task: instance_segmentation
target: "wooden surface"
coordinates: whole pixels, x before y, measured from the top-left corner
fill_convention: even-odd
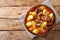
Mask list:
[[[30,37],[29,36],[25,30],[25,29],[21,23],[20,22],[19,18],[22,14],[26,13],[29,8],[33,5],[41,3],[43,0],[0,0],[0,40],[32,40]],[[60,23],[59,23],[57,24],[56,24],[52,32],[49,33],[46,37],[42,38],[39,37],[34,39],[33,40],[60,40]],[[60,0],[50,0],[52,4],[60,16]]]

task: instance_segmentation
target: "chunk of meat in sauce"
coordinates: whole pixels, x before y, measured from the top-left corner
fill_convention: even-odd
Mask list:
[[[37,18],[35,19],[36,25],[36,27],[39,27],[41,25],[42,21]]]
[[[45,16],[41,16],[41,20],[44,21],[48,18]]]
[[[51,22],[51,21],[50,17],[46,16],[41,16],[41,20],[44,21]]]
[[[41,11],[40,9],[36,9],[35,11],[38,15]]]

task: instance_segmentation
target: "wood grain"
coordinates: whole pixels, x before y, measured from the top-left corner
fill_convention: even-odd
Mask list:
[[[25,13],[26,13],[26,11],[30,8],[26,7],[1,7],[0,10],[0,30],[25,30],[23,26],[21,24],[19,18],[20,20],[19,16]]]
[[[0,0],[0,7],[4,7],[2,6],[9,7],[13,7],[26,6],[31,6],[35,4],[39,4],[44,0],[28,0],[30,1],[26,0]],[[60,6],[60,0],[50,0],[53,5],[56,6]]]
[[[27,33],[24,31],[8,31],[10,32],[6,31],[0,31],[0,40],[31,40]]]
[[[30,6],[34,4],[38,4],[43,0],[28,0],[30,1],[26,0],[0,0],[0,6],[5,6],[5,7],[8,6],[9,8],[9,6],[13,7],[14,5],[14,7],[23,6]],[[2,4],[3,4],[4,5],[2,5]]]
[[[0,30],[25,30],[23,26],[20,24],[19,20],[10,20],[4,19],[0,19]]]
[[[30,37],[29,36],[26,31],[0,31],[0,40],[32,40]],[[51,40],[60,40],[59,36],[60,37],[59,33],[60,35],[60,32],[54,31],[52,31],[52,32],[45,36],[46,37],[40,38],[40,37],[33,39],[34,40],[48,40],[46,39]]]
[[[53,5],[56,6],[60,6],[60,0],[50,0]]]
[[[59,15],[60,15],[60,9],[59,11],[60,7],[56,6],[58,7],[55,7],[55,8]]]
[[[45,37],[49,40],[60,40],[60,31],[52,31]]]
[[[29,7],[0,7],[0,17],[9,18],[18,18],[21,14],[26,13],[26,12],[28,8]]]

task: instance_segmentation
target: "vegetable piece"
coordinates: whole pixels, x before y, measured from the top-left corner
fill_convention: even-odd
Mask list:
[[[30,12],[31,15],[35,16],[36,14],[36,12]]]
[[[32,22],[27,22],[26,24],[27,26],[31,26],[32,24]]]
[[[50,13],[49,17],[50,15],[51,19],[53,17],[53,13]]]
[[[54,18],[53,13],[50,13],[49,17],[53,20]]]
[[[43,10],[43,15],[46,15],[46,11],[48,10],[44,9]]]
[[[32,25],[35,29],[36,27],[36,22],[34,21],[32,21]]]
[[[32,27],[28,29],[31,30],[32,30],[36,28],[35,24],[36,26],[36,22],[34,21],[32,21]]]
[[[42,32],[40,33],[44,33],[46,30],[42,28],[37,28]]]
[[[39,6],[41,7],[39,8],[43,10],[45,7],[46,6]]]
[[[40,16],[37,16],[38,19],[40,19]]]
[[[27,21],[32,20],[33,19],[33,15],[29,15],[27,19]]]
[[[39,30],[38,29],[34,29],[33,32],[33,33],[38,34]]]
[[[35,28],[32,27],[28,29],[30,30],[31,31]]]
[[[47,22],[43,22],[41,25],[41,27],[45,28],[47,24]]]
[[[47,12],[47,9],[43,9],[43,15],[48,16],[50,14],[48,10]]]
[[[36,28],[33,27],[30,27],[29,30],[31,31]]]

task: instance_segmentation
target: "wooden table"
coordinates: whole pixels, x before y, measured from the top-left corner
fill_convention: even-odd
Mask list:
[[[44,0],[0,0],[0,40],[32,40],[29,36],[24,28],[21,24],[19,20],[19,16],[25,13],[26,11],[27,13],[27,11],[30,7],[31,6],[35,4],[38,4],[42,2]],[[39,38],[41,37],[33,39],[34,40],[60,40],[60,23],[59,23],[57,24],[56,24],[52,32],[51,32],[44,38]],[[50,0],[52,4],[59,14],[60,16],[60,0]]]

